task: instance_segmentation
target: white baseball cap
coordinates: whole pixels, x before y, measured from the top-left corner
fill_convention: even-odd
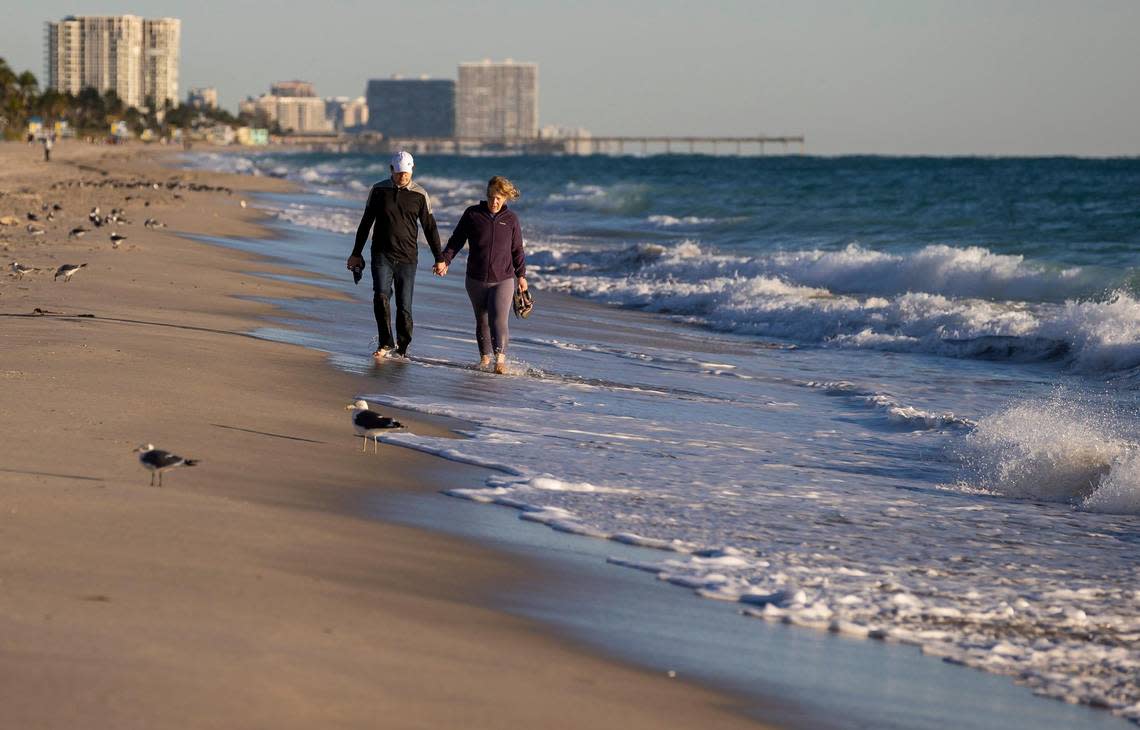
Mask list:
[[[412,172],[414,165],[414,160],[411,154],[405,151],[399,151],[393,155],[390,161],[391,168],[396,172]]]

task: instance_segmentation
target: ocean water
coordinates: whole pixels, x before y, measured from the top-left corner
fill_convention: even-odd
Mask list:
[[[745,616],[827,632],[914,645],[930,657],[1009,676],[1044,697],[1103,707],[1134,722],[1140,720],[1140,160],[631,157],[627,158],[419,157],[416,178],[430,192],[444,238],[493,173],[515,180],[537,313],[512,325],[511,376],[480,373],[460,265],[445,280],[430,276],[425,247],[416,292],[416,332],[411,361],[372,366],[370,290],[333,279],[328,285],[355,292],[359,301],[290,304],[323,325],[286,319],[260,333],[324,349],[340,367],[376,375],[372,404],[461,417],[477,425],[462,442],[395,433],[389,441],[490,469],[484,488],[450,490],[452,496],[509,507],[522,518],[568,533],[660,549],[658,559],[611,559],[711,599],[736,602]],[[292,154],[194,155],[189,164],[297,179],[307,192],[262,200],[283,225],[281,240],[249,247],[340,278],[367,187],[386,176],[386,160],[365,155]]]

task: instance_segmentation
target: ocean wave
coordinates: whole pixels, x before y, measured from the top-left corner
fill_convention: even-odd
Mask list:
[[[1091,511],[1124,514],[1140,514],[1140,447],[1129,435],[1128,419],[1106,415],[1097,405],[1059,390],[1046,399],[1019,403],[979,421],[966,439],[961,455],[971,475],[962,484],[966,488],[1013,498],[1066,503]]]
[[[802,384],[806,387],[820,389],[829,395],[844,397],[883,413],[889,422],[898,426],[913,430],[931,430],[951,428],[970,429],[977,425],[970,419],[958,416],[948,411],[937,413],[906,405],[889,395],[863,389],[847,381],[833,381],[827,382],[809,381]]]
[[[355,211],[350,212],[322,207],[299,204],[292,204],[285,207],[268,206],[266,210],[278,219],[296,225],[341,234],[355,234],[359,223],[359,214]]]
[[[885,253],[851,245],[839,251],[789,251],[748,257],[710,252],[691,239],[661,249],[659,259],[632,261],[629,276],[668,278],[697,282],[716,277],[754,278],[759,277],[777,279],[800,286],[825,290],[834,294],[889,297],[910,293],[934,294],[957,299],[966,298],[997,302],[1016,301],[1042,303],[1100,296],[1125,284],[1120,274],[1076,267],[1058,268],[1024,260],[1021,256],[997,254],[978,247],[957,248],[945,245],[930,245],[906,254]],[[572,256],[587,268],[595,256],[605,266],[606,252],[546,242],[541,250],[559,250],[563,257]]]
[[[1027,261],[1020,255],[996,254],[984,248],[972,246],[962,248],[939,244],[926,246],[908,254],[895,254],[872,250],[852,244],[838,251],[804,251],[782,252],[753,260],[758,272],[781,277],[807,285],[823,287],[835,292],[888,296],[909,292],[920,292],[990,300],[1055,301],[1097,293],[1114,282],[1078,267],[1053,268]]]
[[[185,165],[193,169],[201,169],[215,172],[253,175],[257,176],[263,174],[256,161],[253,157],[229,153],[198,152],[183,155],[182,160]]]
[[[646,219],[649,224],[662,227],[691,226],[714,223],[717,219],[692,216],[675,217],[670,215],[651,215]]]
[[[608,186],[575,183],[571,182],[566,184],[561,191],[547,194],[545,203],[555,208],[568,208],[574,210],[585,210],[616,215],[635,215],[646,212],[650,204],[650,188],[645,184],[619,183]]]
[[[705,252],[697,242],[685,241],[674,245],[644,244],[615,249],[596,250],[541,241],[529,243],[528,255],[544,285],[592,298],[680,317],[724,331],[820,343],[827,346],[936,354],[955,357],[1027,361],[1062,360],[1081,372],[1117,372],[1140,366],[1140,302],[1127,291],[1118,291],[1105,298],[1050,302],[1044,293],[1089,278],[1077,269],[1056,273],[1020,262],[1007,270],[1009,281],[1018,280],[1023,291],[1032,290],[1036,300],[997,300],[968,296],[987,287],[994,278],[993,269],[986,269],[974,283],[961,274],[955,296],[914,290],[878,295],[852,294],[782,274],[771,273],[770,258],[745,259]],[[955,257],[940,247],[929,247],[914,254],[917,258]],[[988,260],[975,252],[966,257],[974,261]]]

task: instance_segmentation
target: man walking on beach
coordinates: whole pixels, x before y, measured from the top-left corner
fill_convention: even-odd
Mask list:
[[[412,338],[413,322],[411,309],[418,254],[417,237],[419,224],[437,263],[443,261],[441,243],[427,192],[419,185],[411,181],[414,163],[413,156],[404,150],[392,155],[390,163],[391,178],[374,184],[370,191],[363,216],[357,230],[354,248],[347,261],[347,268],[355,272],[362,271],[365,263],[362,254],[369,231],[374,226],[371,249],[371,269],[374,291],[373,306],[378,329],[379,341],[374,357],[381,360],[394,352],[404,357]],[[393,338],[391,300],[394,285],[396,298],[396,325]]]

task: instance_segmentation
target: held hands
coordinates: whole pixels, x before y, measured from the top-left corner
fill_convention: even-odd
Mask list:
[[[527,290],[528,286],[527,282],[525,277],[518,277],[517,280],[518,290],[521,292]]]
[[[440,276],[446,276],[449,268],[449,265],[445,262],[440,262],[434,263],[432,270],[435,275]]]

